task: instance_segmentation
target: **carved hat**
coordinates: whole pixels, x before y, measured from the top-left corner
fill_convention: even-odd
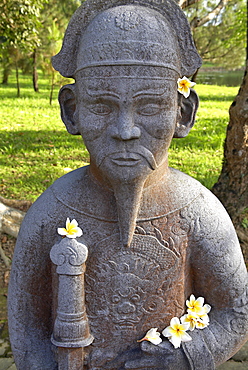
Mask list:
[[[76,72],[89,67],[119,65],[147,65],[163,67],[173,70],[179,75],[191,76],[201,64],[201,60],[194,46],[187,20],[183,12],[173,0],[153,0],[130,1],[110,0],[103,2],[99,0],[89,0],[80,6],[73,16],[68,26],[61,51],[53,59],[53,67],[66,77],[74,77]]]

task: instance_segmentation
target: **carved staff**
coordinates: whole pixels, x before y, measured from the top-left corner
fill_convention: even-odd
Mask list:
[[[92,343],[93,338],[90,333],[88,319],[86,313],[85,301],[84,282],[85,263],[88,253],[87,247],[83,244],[78,242],[74,239],[65,238],[53,246],[50,253],[50,257],[53,263],[57,266],[56,271],[59,276],[57,314],[54,325],[53,334],[51,339],[52,343],[58,347],[58,370],[82,370],[84,359],[84,348]]]

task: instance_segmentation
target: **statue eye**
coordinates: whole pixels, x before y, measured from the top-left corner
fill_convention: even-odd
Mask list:
[[[110,114],[112,110],[111,107],[106,104],[101,103],[97,104],[91,105],[89,109],[91,113],[93,113],[97,115],[102,115],[102,116]]]
[[[163,107],[159,106],[161,105],[149,103],[143,106],[140,106],[137,111],[138,114],[143,115],[151,116],[154,115],[159,114],[163,108]]]

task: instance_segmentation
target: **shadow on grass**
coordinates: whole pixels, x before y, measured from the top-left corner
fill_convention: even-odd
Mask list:
[[[210,93],[208,94],[198,96],[200,97],[200,103],[202,101],[212,102],[210,101],[217,102],[230,101],[230,105],[232,103],[236,95],[230,94],[225,94],[217,96],[217,95],[213,93],[213,94]],[[238,89],[237,92],[238,94]]]
[[[68,152],[72,158],[73,156],[73,150],[79,150],[87,159],[89,156],[84,144],[80,136],[75,136],[71,135],[65,130],[41,130],[37,131],[27,130],[20,130],[16,131],[0,131],[0,151],[2,154],[11,155],[13,154],[17,155],[23,153],[38,152],[46,150],[49,152],[54,148],[63,152],[68,156]],[[206,146],[215,150],[220,147],[220,140],[221,134],[224,139],[225,127],[217,121],[215,125],[213,120],[209,119],[206,123],[208,127],[213,127],[215,131],[205,130],[201,130],[201,128],[191,131],[187,137],[180,139],[173,139],[172,143],[172,147],[182,148],[189,147],[195,150],[203,150]]]
[[[50,151],[52,148],[61,149],[62,151],[66,151],[76,149],[81,149],[82,152],[85,152],[85,156],[88,156],[85,146],[80,136],[75,136],[71,135],[65,130],[41,130],[37,131],[27,130],[19,130],[17,131],[1,131],[0,142],[0,150],[2,154],[15,154],[27,152],[39,152],[42,150],[46,150]]]
[[[44,130],[35,132],[36,131],[24,131],[7,132],[3,131],[0,134],[0,165],[1,169],[0,189],[2,196],[9,198],[34,200],[48,187],[57,179],[72,169],[79,168],[89,162],[89,156],[81,137],[69,135],[66,131],[59,130],[53,131]]]
[[[73,168],[77,168],[89,161],[89,155],[83,142],[80,136],[75,136],[68,134],[66,130],[44,130],[34,131],[30,130],[4,131],[0,132],[0,150],[1,156],[0,163],[5,172],[3,174],[4,180],[2,184],[3,195],[12,196],[10,188],[15,183],[14,197],[20,188],[24,194],[31,194],[38,195],[59,177],[63,175],[66,167]],[[183,171],[190,170],[189,174],[202,182],[205,186],[210,187],[216,179],[217,174],[215,169],[208,168],[207,157],[211,158],[218,151],[222,148],[222,142],[224,140],[224,134],[222,133],[223,140],[216,133],[219,129],[216,124],[215,131],[212,136],[210,130],[206,131],[200,129],[192,131],[189,136],[183,139],[173,139],[170,150],[172,154],[172,161],[171,166]],[[182,169],[180,164],[181,160],[183,164]]]
[[[203,151],[207,149],[214,151],[222,149],[225,136],[225,131],[222,129],[216,129],[216,131],[212,134],[206,131],[202,131],[201,133],[194,131],[190,133],[187,137],[179,139],[173,139],[170,147],[171,149],[172,150],[176,148],[179,150],[185,150],[183,149],[188,148],[194,151]]]

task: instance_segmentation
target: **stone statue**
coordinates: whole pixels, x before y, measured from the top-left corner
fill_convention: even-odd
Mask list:
[[[187,99],[177,91],[178,78],[192,75],[201,63],[192,41],[188,24],[183,12],[173,0],[87,0],[75,13],[68,27],[60,53],[53,60],[53,65],[63,76],[75,78],[75,84],[63,86],[59,94],[62,119],[69,133],[81,135],[90,154],[90,165],[71,172],[59,179],[41,195],[28,212],[21,228],[16,246],[9,290],[9,320],[11,343],[18,370],[51,370],[60,368],[57,361],[56,348],[51,340],[55,318],[57,276],[49,255],[51,248],[62,240],[56,229],[63,226],[67,218],[76,220],[84,234],[76,239],[88,247],[85,277],[85,302],[90,331],[95,340],[85,348],[85,357],[80,369],[192,369],[211,370],[231,357],[247,339],[248,327],[248,305],[247,272],[235,232],[227,213],[214,195],[195,180],[179,171],[168,167],[168,148],[173,137],[185,137],[193,125],[199,100],[193,89]],[[183,342],[178,349],[164,336],[157,346],[149,341],[137,342],[153,327],[160,331],[169,326],[173,317],[182,317],[186,309],[185,302],[192,294],[196,297],[203,297],[210,306],[209,323],[204,329],[188,332],[193,340]]]

